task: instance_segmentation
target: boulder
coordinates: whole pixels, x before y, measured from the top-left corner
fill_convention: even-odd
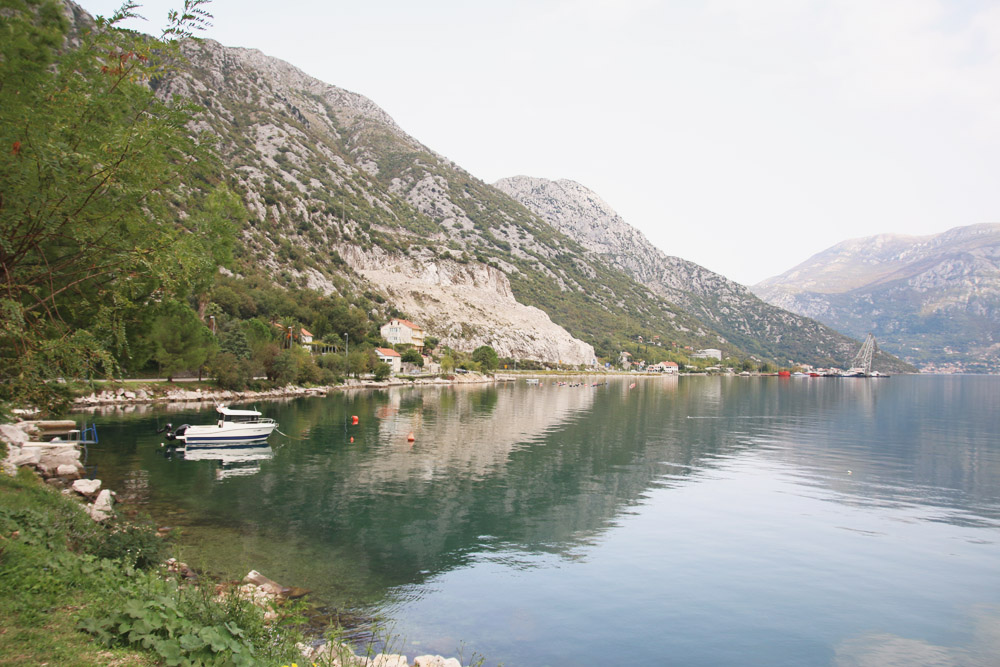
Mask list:
[[[87,498],[94,498],[98,493],[102,484],[101,480],[77,479],[72,483],[72,489],[81,495]]]
[[[41,450],[36,447],[21,447],[17,453],[11,452],[8,460],[16,467],[27,466],[37,467],[41,462]]]
[[[59,465],[56,470],[56,477],[78,480],[81,476],[81,472],[76,465],[65,463]]]
[[[112,492],[107,489],[101,490],[93,504],[90,508],[90,515],[95,521],[102,522],[112,517],[114,513],[113,508],[113,499]]]
[[[454,658],[444,658],[438,655],[425,655],[414,658],[413,667],[462,667],[460,661]]]
[[[255,570],[251,570],[243,579],[243,584],[250,584],[256,587],[269,596],[274,597],[287,597],[291,590],[271,580]]]
[[[28,434],[19,426],[11,424],[2,424],[0,427],[0,440],[4,441],[10,444],[19,445],[29,440]]]
[[[406,656],[395,654],[378,654],[368,662],[370,667],[410,667]]]

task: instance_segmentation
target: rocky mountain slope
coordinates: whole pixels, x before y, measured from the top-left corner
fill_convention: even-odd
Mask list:
[[[709,318],[698,317],[661,292],[654,292],[501,192],[479,180],[406,134],[387,114],[368,98],[313,79],[290,65],[251,49],[225,47],[209,39],[184,43],[187,64],[181,72],[152,82],[159,95],[182,95],[202,108],[191,129],[215,134],[231,187],[241,195],[249,214],[237,250],[237,273],[263,275],[278,284],[313,288],[325,293],[363,293],[386,310],[416,319],[443,344],[465,351],[487,342],[503,353],[550,362],[591,363],[595,356],[616,357],[624,342],[656,334],[681,346],[723,348],[736,355],[746,354],[739,340],[721,333]],[[793,349],[784,335],[775,335],[771,346],[754,348],[765,361],[818,361],[840,356],[823,338]]]
[[[617,332],[627,323],[637,332],[657,331],[691,346],[718,345],[719,334],[694,317],[609,267],[520,205],[416,141],[367,98],[315,80],[290,65],[251,49],[231,48],[208,40],[186,43],[187,70],[161,83],[161,94],[185,96],[204,107],[195,127],[218,135],[219,150],[251,215],[242,237],[240,261],[245,268],[269,272],[277,282],[336,292],[344,280],[393,298],[445,345],[467,350],[484,341],[517,355],[552,362],[576,363],[593,362],[595,345],[601,355],[617,354]],[[435,276],[449,275],[457,287],[476,287],[475,277],[489,274],[496,291],[487,297],[484,289],[467,289],[465,303],[441,297],[420,299],[421,292],[436,289]],[[538,318],[527,310],[512,318],[521,305],[544,311],[556,326],[524,335],[524,324]],[[463,328],[455,324],[474,311],[482,311],[477,323]],[[403,291],[400,272],[407,275],[408,287]],[[485,296],[471,308],[468,299]]]
[[[859,337],[869,331],[875,334],[881,346],[927,370],[974,372],[1000,372],[1000,224],[981,224],[955,228],[941,234],[918,237],[914,236],[881,235],[846,241],[829,248],[786,272],[755,285],[753,290],[770,303],[817,319],[840,330]]]
[[[745,287],[689,261],[668,255],[651,244],[641,232],[630,225],[594,192],[575,182],[518,176],[500,180],[494,185],[592,252],[609,265],[624,272],[657,294],[683,308],[711,326],[734,345],[760,357],[811,362],[817,365],[846,367],[859,346],[857,342],[813,320],[766,303]],[[892,360],[883,359],[880,366],[887,371],[907,370]]]

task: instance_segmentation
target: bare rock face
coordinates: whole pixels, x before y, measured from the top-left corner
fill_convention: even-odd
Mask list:
[[[552,322],[548,315],[539,309],[518,303],[514,297],[507,277],[501,270],[476,262],[463,263],[451,260],[425,260],[356,254],[350,256],[356,271],[390,295],[396,304],[431,335],[439,337],[441,344],[457,350],[470,352],[482,345],[492,346],[500,357],[528,358],[546,362],[588,366],[595,364],[595,354],[592,346],[571,336],[566,330]]]

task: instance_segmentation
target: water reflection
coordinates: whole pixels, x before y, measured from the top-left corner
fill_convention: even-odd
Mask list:
[[[920,621],[886,625],[894,636],[941,646],[925,628],[958,623],[938,608],[969,602],[1000,602],[1000,581],[981,565],[997,559],[1000,521],[1000,383],[997,378],[895,378],[883,380],[744,378],[705,378],[626,379],[576,386],[516,384],[355,392],[257,405],[290,436],[273,434],[268,457],[245,462],[255,468],[251,476],[214,480],[223,461],[168,461],[153,455],[159,444],[152,430],[163,414],[108,419],[96,456],[113,486],[142,472],[144,504],[185,528],[184,539],[218,569],[240,575],[252,566],[283,582],[307,587],[336,606],[373,606],[406,621],[416,636],[429,636],[431,620],[485,642],[479,649],[501,660],[514,649],[492,641],[514,633],[552,647],[554,634],[567,633],[569,643],[600,650],[594,619],[616,628],[617,644],[635,643],[635,664],[653,659],[662,627],[677,628],[670,640],[682,644],[689,635],[688,662],[712,663],[705,651],[719,628],[732,632],[731,647],[764,635],[788,649],[787,635],[796,635],[796,657],[816,665],[816,656],[860,655],[887,641],[866,620],[876,611],[892,619],[920,616]],[[781,629],[758,627],[762,607]],[[490,621],[508,601],[504,626]],[[974,576],[982,585],[970,590],[967,581]],[[572,613],[557,609],[572,599]],[[960,568],[948,559],[960,553]]]
[[[260,462],[273,458],[274,452],[268,444],[249,446],[201,447],[190,446],[180,447],[167,452],[171,455],[175,454],[187,461],[218,461],[218,466],[215,471],[215,478],[219,480],[256,474],[261,471]]]

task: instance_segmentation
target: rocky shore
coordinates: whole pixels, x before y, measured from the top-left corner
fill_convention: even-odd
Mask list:
[[[454,375],[417,378],[410,380],[395,378],[383,381],[360,379],[350,379],[343,384],[312,387],[289,386],[257,391],[204,390],[200,388],[188,390],[178,385],[147,387],[140,386],[130,390],[127,386],[120,386],[78,397],[73,402],[73,408],[77,409],[103,406],[202,402],[227,404],[305,396],[324,396],[335,391],[342,391],[385,388],[397,386],[449,386],[457,384],[477,384],[507,381],[514,378],[497,375],[485,375],[477,373],[466,373]]]

